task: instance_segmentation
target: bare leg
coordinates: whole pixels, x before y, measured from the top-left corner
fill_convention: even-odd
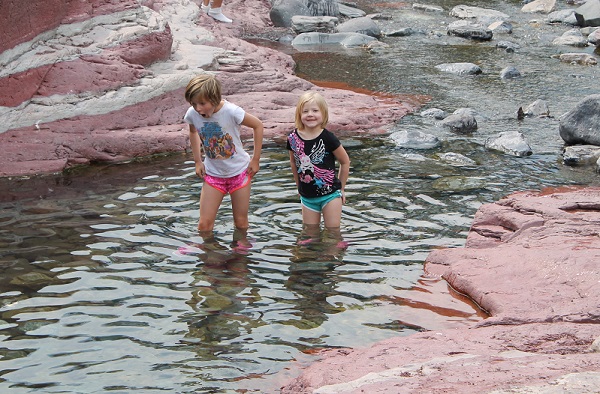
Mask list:
[[[341,198],[337,198],[327,203],[323,208],[323,213],[324,223],[326,228],[339,228],[341,224],[341,216],[343,203]]]
[[[250,200],[251,184],[249,183],[248,185],[231,193],[231,199],[234,222],[235,228],[243,230],[248,229],[249,225],[248,218],[249,204]]]
[[[302,206],[302,216],[303,224],[306,225],[314,225],[318,226],[320,224],[321,218],[321,213],[313,211],[307,208],[303,205]]]
[[[200,217],[198,227],[199,232],[210,232],[213,230],[218,210],[224,197],[223,193],[208,184],[209,183],[204,182],[201,193],[200,200]]]

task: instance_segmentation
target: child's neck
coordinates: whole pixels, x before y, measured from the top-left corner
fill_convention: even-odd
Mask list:
[[[306,140],[310,140],[315,138],[319,136],[323,130],[324,129],[320,127],[316,127],[314,128],[305,128],[301,130],[299,128],[297,131],[302,138]]]

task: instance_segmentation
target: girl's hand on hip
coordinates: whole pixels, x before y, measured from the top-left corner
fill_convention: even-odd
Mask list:
[[[205,167],[203,163],[197,163],[195,167],[196,167],[196,171],[195,171],[199,178],[200,177],[202,180],[206,174],[205,169]]]

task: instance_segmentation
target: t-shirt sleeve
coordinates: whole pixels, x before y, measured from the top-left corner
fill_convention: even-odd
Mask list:
[[[341,143],[337,137],[331,132],[327,130],[326,134],[325,132],[324,135],[326,144],[329,148],[331,152],[337,149],[341,144]]]
[[[239,125],[241,124],[245,116],[245,111],[240,107],[236,105],[235,104],[232,113],[235,123]]]
[[[189,124],[193,124],[192,115],[193,107],[189,107],[184,116],[184,121]]]

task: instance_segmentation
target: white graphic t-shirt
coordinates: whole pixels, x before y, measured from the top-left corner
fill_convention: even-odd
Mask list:
[[[240,125],[245,115],[245,111],[240,107],[225,100],[223,107],[209,118],[204,118],[190,106],[183,119],[186,123],[194,125],[200,137],[203,147],[205,156],[204,161],[206,172],[209,175],[224,178],[232,177],[240,174],[247,168],[250,161],[250,155],[244,150],[240,134]]]

